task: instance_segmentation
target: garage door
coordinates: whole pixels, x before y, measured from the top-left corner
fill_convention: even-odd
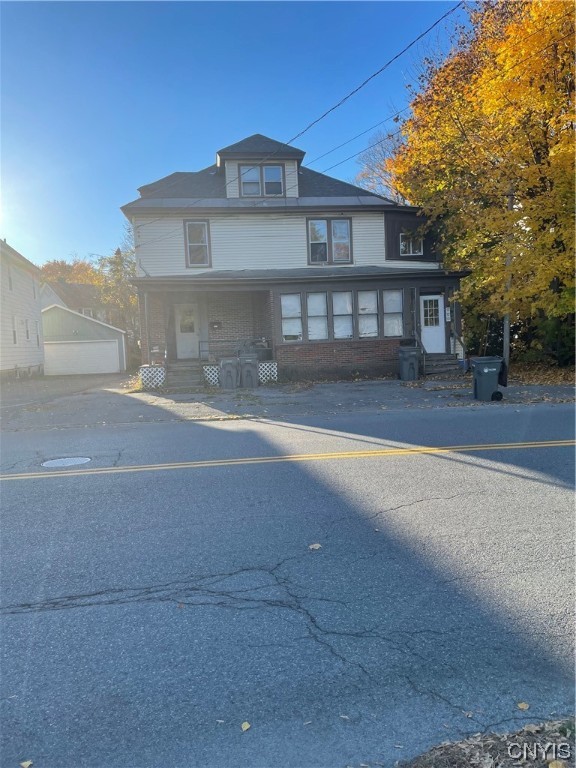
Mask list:
[[[61,375],[107,373],[115,373],[120,371],[118,342],[114,340],[106,341],[66,342],[45,342],[45,375]]]

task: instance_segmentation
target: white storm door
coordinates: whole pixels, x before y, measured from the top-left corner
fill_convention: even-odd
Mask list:
[[[446,353],[446,348],[444,306],[444,300],[443,296],[437,295],[420,295],[420,302],[421,336],[423,345],[427,353]]]
[[[176,342],[177,355],[178,359],[199,358],[199,316],[198,305],[194,303],[188,303],[175,305],[175,320]]]

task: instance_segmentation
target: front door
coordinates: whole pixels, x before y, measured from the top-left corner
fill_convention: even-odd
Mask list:
[[[199,316],[198,305],[193,303],[175,305],[175,321],[177,358],[182,359],[199,358]]]
[[[446,353],[446,348],[444,308],[444,300],[443,296],[437,295],[420,295],[421,336],[423,345],[427,353]]]

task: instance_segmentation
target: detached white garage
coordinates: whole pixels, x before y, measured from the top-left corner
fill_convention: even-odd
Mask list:
[[[44,337],[45,359],[44,369],[45,375],[67,375],[109,373],[118,373],[126,370],[125,331],[68,309],[59,305],[53,305],[42,310]]]

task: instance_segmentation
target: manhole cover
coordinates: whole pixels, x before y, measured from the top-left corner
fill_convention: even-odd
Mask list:
[[[68,458],[63,458],[51,460],[46,461],[42,463],[42,466],[47,467],[64,467],[76,465],[84,464],[92,460],[90,458],[82,457],[70,457]]]

